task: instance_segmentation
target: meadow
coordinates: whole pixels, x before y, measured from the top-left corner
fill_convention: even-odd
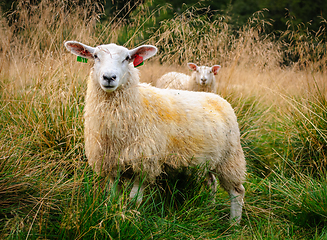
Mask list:
[[[145,5],[139,6],[129,23],[112,15],[106,22],[99,21],[103,13],[103,7],[95,1],[86,0],[82,6],[73,1],[44,0],[33,6],[24,1],[19,1],[16,11],[9,16],[1,15],[0,22],[0,227],[0,239],[327,239],[327,73],[326,20],[322,18],[320,31],[314,33],[303,24],[294,25],[291,18],[288,22],[288,30],[274,34],[266,32],[271,23],[263,18],[265,10],[255,13],[242,28],[235,29],[230,25],[228,16],[218,15],[213,18],[207,17],[205,9],[189,8],[173,18],[160,22],[157,28],[146,27],[163,8],[150,9]],[[218,64],[222,66],[217,77],[219,95],[227,99],[235,109],[240,127],[243,147],[246,156],[248,173],[245,185],[246,193],[242,222],[237,226],[229,226],[229,196],[220,188],[213,204],[204,178],[197,179],[205,165],[191,169],[192,175],[179,171],[174,171],[157,179],[156,183],[148,187],[142,204],[138,206],[124,194],[120,197],[114,194],[114,187],[110,188],[107,179],[96,175],[87,164],[83,144],[83,113],[86,83],[93,62],[81,63],[65,49],[63,43],[67,40],[77,40],[91,46],[104,43],[114,42],[130,48],[143,44],[153,44],[159,48],[158,55],[139,68],[142,82],[155,84],[156,80],[166,72],[177,71],[190,74],[185,63],[190,62],[209,66]]]

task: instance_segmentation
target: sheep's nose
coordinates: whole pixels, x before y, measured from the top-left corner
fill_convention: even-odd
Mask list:
[[[205,83],[207,79],[203,78],[201,78],[201,80],[204,84]]]
[[[103,79],[107,81],[107,82],[111,82],[115,80],[116,79],[116,75],[106,76],[108,75],[103,75]]]

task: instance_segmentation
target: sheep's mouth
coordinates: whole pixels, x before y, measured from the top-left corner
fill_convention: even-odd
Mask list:
[[[101,85],[102,89],[106,92],[111,92],[115,90],[117,86],[111,85]]]
[[[107,85],[109,86],[102,86],[107,89],[115,88],[115,86]]]
[[[107,89],[111,89],[117,87],[115,86],[117,85],[112,82],[108,83],[103,83],[101,84],[103,88]]]

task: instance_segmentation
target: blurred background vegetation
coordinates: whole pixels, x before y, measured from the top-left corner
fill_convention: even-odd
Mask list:
[[[327,1],[321,0],[310,1],[300,0],[224,0],[214,1],[204,0],[199,2],[198,0],[135,0],[107,0],[96,1],[104,7],[104,13],[101,17],[102,21],[106,20],[112,16],[119,18],[123,18],[128,21],[133,18],[133,12],[144,4],[150,6],[152,10],[161,6],[168,6],[165,12],[161,12],[157,17],[156,23],[162,20],[171,18],[176,14],[180,14],[186,9],[194,5],[199,4],[205,8],[207,12],[207,6],[211,9],[209,15],[213,17],[220,14],[226,16],[230,16],[231,23],[236,29],[244,25],[253,13],[263,9],[270,9],[265,14],[265,18],[271,21],[271,25],[269,31],[273,32],[284,31],[287,27],[287,21],[292,20],[295,26],[299,24],[305,24],[310,25],[313,31],[318,32],[321,25],[322,19],[327,19]],[[4,13],[10,13],[14,12],[17,5],[17,1],[9,0],[1,0],[0,5]],[[69,2],[83,6],[87,0],[74,0]],[[36,5],[42,0],[27,0],[25,4]]]

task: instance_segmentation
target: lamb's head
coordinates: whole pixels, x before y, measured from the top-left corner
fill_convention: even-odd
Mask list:
[[[203,66],[197,66],[197,65],[193,63],[189,63],[187,64],[190,69],[194,71],[195,79],[196,83],[202,86],[204,86],[214,84],[215,80],[214,74],[215,75],[217,75],[221,67],[220,65],[215,65],[211,67]]]
[[[93,79],[97,82],[104,91],[109,92],[115,91],[118,88],[124,84],[128,83],[130,70],[132,67],[133,69],[132,62],[135,67],[141,64],[144,60],[149,58],[153,56],[157,52],[157,48],[153,46],[149,45],[144,45],[130,50],[124,47],[113,44],[102,45],[95,47],[91,47],[81,43],[74,41],[65,41],[65,47],[72,53],[83,58],[94,59]]]

